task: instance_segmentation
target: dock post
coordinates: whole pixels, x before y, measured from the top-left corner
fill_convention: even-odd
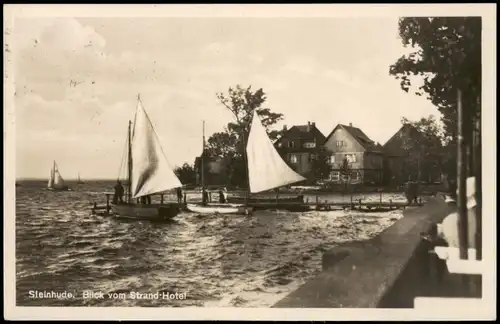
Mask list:
[[[109,199],[109,195],[106,195],[106,210],[109,215],[110,208]]]
[[[359,209],[360,211],[362,206],[361,199],[359,199],[359,200]]]
[[[389,209],[392,210],[392,199],[390,199],[389,202]]]
[[[183,196],[184,205],[188,204],[187,203],[187,195],[185,192]]]
[[[160,204],[163,204],[164,202],[164,195],[163,192],[160,196],[161,199]]]

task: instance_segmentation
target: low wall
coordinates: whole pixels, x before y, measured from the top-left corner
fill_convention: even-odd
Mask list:
[[[421,284],[429,265],[428,247],[420,240],[420,233],[428,230],[431,224],[439,222],[451,211],[451,207],[446,204],[442,198],[430,198],[428,202],[420,208],[408,209],[404,212],[404,217],[373,239],[362,242],[352,242],[338,247],[331,251],[327,252],[323,255],[323,272],[277,303],[272,307],[301,308],[342,307],[365,308],[413,308],[413,299],[417,296],[425,295],[425,290],[428,285]]]

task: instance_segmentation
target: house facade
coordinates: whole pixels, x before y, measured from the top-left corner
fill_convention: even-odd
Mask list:
[[[427,182],[436,182],[440,181],[442,176],[441,167],[441,162],[438,157],[422,153],[420,155],[416,146],[427,141],[424,135],[417,129],[409,124],[405,124],[383,145],[384,157],[384,180],[387,185],[399,185],[411,179]],[[438,142],[436,145],[440,145]]]
[[[289,165],[298,173],[305,177],[310,178],[313,171],[313,162],[324,143],[325,137],[317,127],[314,122],[308,122],[308,125],[296,125],[288,129],[284,126],[282,135],[274,144],[277,150],[287,163]]]
[[[347,182],[357,184],[380,184],[383,179],[383,151],[381,146],[373,141],[362,131],[356,127],[339,124],[333,130],[328,136],[325,141],[324,146],[329,154],[329,162],[331,169],[329,181],[333,183],[342,183]],[[345,158],[347,160],[350,173],[349,177],[342,172]]]

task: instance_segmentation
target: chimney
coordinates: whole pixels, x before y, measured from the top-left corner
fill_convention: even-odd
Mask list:
[[[307,126],[307,132],[310,132],[311,128],[311,124],[309,120]]]
[[[283,131],[287,131],[287,125],[283,125]]]
[[[349,126],[352,127],[353,127],[352,123],[349,123]]]
[[[312,122],[311,125],[314,129],[316,126],[315,127],[315,122]]]

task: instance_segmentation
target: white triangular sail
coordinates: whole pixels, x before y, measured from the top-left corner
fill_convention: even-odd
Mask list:
[[[251,127],[248,138],[247,148],[246,146],[248,169],[249,186],[251,193],[256,193],[302,181],[307,179],[297,173],[288,166],[276,150],[258,116],[256,111],[254,111]]]
[[[63,187],[65,186],[65,182],[63,178],[57,169],[55,172],[54,183],[54,187],[58,188],[59,187]]]
[[[50,175],[47,186],[48,188],[52,188],[54,183],[54,168],[51,168]]]
[[[140,100],[138,100],[132,136],[132,171],[131,186],[132,198],[136,198],[147,195],[161,192],[178,187],[183,186],[175,174],[162,149],[158,137]]]

